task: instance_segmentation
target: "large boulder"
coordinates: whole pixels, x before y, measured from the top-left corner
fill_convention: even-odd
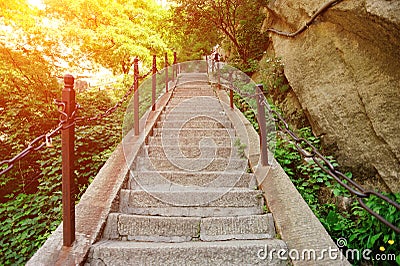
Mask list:
[[[400,0],[345,0],[332,7],[321,15],[304,32],[292,38],[271,33],[275,54],[283,59],[285,75],[298,99],[304,112],[311,124],[315,134],[322,137],[325,148],[336,155],[339,162],[347,169],[351,169],[363,184],[394,192],[400,192],[400,20]],[[262,29],[274,28],[292,33],[304,25],[327,0],[274,0],[269,3],[268,17]]]

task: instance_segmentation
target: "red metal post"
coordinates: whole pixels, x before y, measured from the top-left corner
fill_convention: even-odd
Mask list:
[[[267,135],[266,128],[265,109],[263,103],[264,99],[263,90],[263,85],[258,83],[256,91],[257,99],[257,116],[259,126],[260,136],[260,145],[261,165],[265,166],[269,165],[268,160],[268,152]]]
[[[207,76],[209,73],[209,68],[208,55],[205,56],[205,57],[207,69]]]
[[[156,98],[156,75],[157,71],[156,62],[156,55],[153,55],[152,73],[152,111],[155,111],[156,107],[156,102],[155,104]]]
[[[174,52],[173,56],[174,54],[173,69],[173,78],[174,76],[177,77],[177,53],[175,52]]]
[[[233,72],[231,72],[229,73],[230,89],[230,108],[232,109],[234,108],[233,101],[233,77],[232,79]]]
[[[233,109],[234,108],[233,97],[233,91],[231,88],[230,93],[230,108]]]
[[[217,75],[218,89],[221,89],[220,74],[220,70],[219,59],[217,55],[215,60],[217,64]]]
[[[62,200],[63,212],[62,216],[63,220],[63,245],[67,247],[71,247],[75,239],[75,196],[74,167],[74,152],[75,130],[74,121],[68,119],[61,131],[62,143]],[[74,77],[71,75],[64,75],[64,87],[62,91],[62,100],[65,104],[65,112],[70,119],[76,107],[75,93],[74,88]]]
[[[135,58],[134,61],[134,133],[135,135],[139,135],[139,98],[138,81],[139,75],[138,60],[139,62],[138,58]]]
[[[169,82],[168,73],[168,56],[166,52],[165,55],[165,68],[166,78],[165,82],[166,92],[168,92],[168,80]]]

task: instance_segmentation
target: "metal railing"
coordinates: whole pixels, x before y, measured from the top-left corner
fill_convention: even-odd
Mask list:
[[[304,23],[304,25],[300,27],[297,31],[293,32],[286,32],[272,28],[270,28],[266,29],[266,32],[270,32],[281,36],[293,38],[300,34],[306,30],[313,24],[317,17],[321,15],[329,9],[343,1],[344,0],[330,0],[319,8],[308,21]]]
[[[400,210],[400,204],[392,200],[381,193],[363,188],[360,184],[349,178],[340,171],[334,167],[332,163],[308,140],[300,137],[290,129],[289,125],[278,111],[273,110],[265,99],[263,85],[259,84],[253,89],[254,93],[250,93],[242,91],[234,84],[232,76],[232,71],[227,71],[226,76],[221,83],[221,67],[218,60],[211,58],[212,62],[212,71],[216,71],[217,81],[218,88],[224,87],[224,89],[228,90],[230,95],[230,107],[234,109],[233,94],[234,91],[242,97],[247,97],[255,99],[257,103],[256,117],[259,128],[260,142],[260,163],[263,167],[269,165],[268,160],[267,125],[265,115],[265,110],[273,116],[273,121],[279,130],[289,136],[293,142],[298,152],[305,158],[311,158],[319,167],[352,195],[356,197],[361,207],[384,224],[396,232],[400,234],[400,228],[388,221],[379,214],[367,206],[364,201],[373,195]],[[209,58],[206,58],[207,63]]]
[[[62,90],[62,96],[61,100],[54,100],[55,104],[59,105],[60,121],[55,129],[34,139],[24,150],[10,159],[4,160],[0,162],[0,169],[3,168],[0,172],[0,176],[10,171],[19,160],[21,160],[31,153],[39,150],[45,146],[52,147],[52,139],[61,131],[62,176],[62,200],[63,240],[63,246],[70,247],[75,240],[75,201],[74,178],[75,160],[74,156],[75,144],[75,125],[88,123],[102,119],[112,114],[128,100],[132,93],[134,98],[134,135],[140,135],[139,120],[139,81],[146,78],[152,73],[152,84],[151,111],[156,111],[156,75],[160,73],[157,68],[156,64],[157,62],[156,55],[154,55],[151,70],[144,75],[139,75],[139,61],[136,57],[134,61],[134,82],[120,100],[112,107],[103,112],[91,117],[78,117],[77,114],[80,107],[76,102],[76,96],[74,88],[75,80],[73,76],[68,74],[64,76],[64,86]],[[168,76],[168,68],[169,66],[167,53],[165,53],[165,65],[166,69],[165,88],[165,92],[168,92],[168,83],[178,75],[177,60],[176,52],[174,52],[174,65],[171,66],[173,71],[171,79]]]

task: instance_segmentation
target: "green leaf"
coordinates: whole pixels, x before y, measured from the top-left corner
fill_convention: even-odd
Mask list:
[[[382,235],[382,232],[379,233],[371,237],[369,241],[371,247],[375,244],[376,240]]]

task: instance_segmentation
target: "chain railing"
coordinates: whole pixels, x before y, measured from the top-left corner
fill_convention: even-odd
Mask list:
[[[279,130],[289,136],[298,152],[305,158],[311,158],[319,167],[352,195],[356,197],[361,207],[381,222],[397,233],[400,233],[400,228],[388,221],[379,214],[370,208],[365,204],[364,200],[369,198],[373,195],[381,199],[388,204],[393,206],[400,211],[400,204],[392,200],[388,197],[378,192],[366,189],[355,181],[349,178],[335,167],[311,142],[304,138],[298,136],[295,132],[290,129],[289,125],[285,120],[280,113],[272,109],[265,99],[263,85],[259,84],[254,89],[254,93],[250,93],[242,91],[234,84],[232,77],[232,71],[228,71],[228,80],[221,78],[219,62],[216,59],[214,63],[217,67],[212,67],[212,71],[217,71],[217,84],[220,89],[222,87],[230,93],[230,107],[234,109],[233,94],[234,91],[242,97],[254,98],[257,102],[257,122],[259,126],[260,142],[260,162],[262,166],[268,165],[268,147],[266,129],[265,108],[273,117],[273,121]]]
[[[330,0],[319,8],[319,10],[315,12],[313,16],[306,22],[305,21],[304,25],[294,32],[285,32],[272,28],[270,28],[266,29],[266,32],[270,32],[283,36],[292,38],[295,37],[304,31],[309,28],[309,26],[313,24],[317,17],[321,15],[329,9],[343,1],[344,0]]]
[[[14,166],[16,162],[22,159],[33,152],[39,151],[41,149],[45,146],[50,147],[52,146],[52,137],[55,136],[62,127],[62,123],[60,122],[58,126],[54,129],[47,133],[39,136],[29,143],[27,147],[22,151],[18,154],[13,157],[13,158],[1,161],[0,164],[0,169],[4,167],[4,169],[0,171],[0,176],[10,171]]]
[[[73,175],[74,169],[75,124],[85,124],[100,120],[112,114],[128,100],[133,92],[134,94],[134,131],[135,135],[140,135],[139,124],[139,81],[146,79],[152,73],[152,97],[151,110],[155,112],[156,100],[156,74],[160,74],[156,65],[156,55],[154,55],[152,67],[150,71],[143,75],[139,75],[139,66],[137,57],[134,61],[134,82],[119,101],[113,106],[102,112],[90,117],[78,117],[77,114],[80,106],[76,103],[74,85],[75,78],[71,75],[64,75],[64,87],[62,91],[62,99],[53,101],[59,108],[58,112],[60,113],[59,122],[56,128],[36,138],[22,151],[10,159],[0,161],[0,176],[9,172],[13,168],[16,163],[24,158],[28,155],[41,149],[45,146],[48,147],[53,147],[51,139],[61,132],[62,146],[62,195],[63,217],[63,245],[68,247],[73,245],[75,238],[75,205],[74,179]],[[177,60],[176,54],[174,51],[174,61],[172,79],[176,78],[177,74],[176,68]],[[168,77],[168,69],[166,69],[165,89],[168,93],[168,84],[170,80]],[[168,62],[167,52],[165,53],[165,64],[166,68],[171,65]]]

